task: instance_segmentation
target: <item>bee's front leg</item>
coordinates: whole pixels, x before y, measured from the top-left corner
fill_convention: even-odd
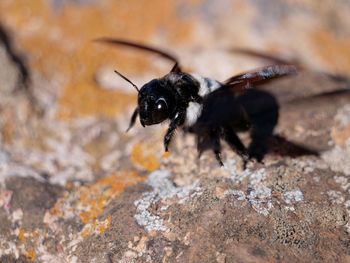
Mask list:
[[[185,111],[178,112],[175,116],[171,121],[168,129],[164,138],[164,143],[165,151],[168,152],[168,147],[170,143],[174,133],[177,127],[183,124],[185,120],[186,115],[186,111],[184,110]]]
[[[127,132],[134,126],[136,119],[139,113],[139,111],[137,107],[134,111],[130,120],[130,123],[127,130],[125,131]]]

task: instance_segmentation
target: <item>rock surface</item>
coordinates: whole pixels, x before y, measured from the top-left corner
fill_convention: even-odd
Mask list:
[[[241,1],[169,1],[133,1],[117,4],[112,1],[39,1],[28,7],[16,1],[5,0],[0,2],[1,25],[0,31],[0,262],[290,262],[350,262],[350,91],[348,50],[350,22],[346,15],[350,6],[344,1],[324,1],[316,5],[311,1]],[[282,79],[258,88],[273,93],[280,105],[279,122],[263,163],[249,162],[245,170],[241,159],[225,145],[223,151],[224,167],[220,167],[212,154],[206,151],[198,160],[194,136],[179,131],[172,145],[170,154],[163,154],[162,140],[166,126],[160,125],[144,128],[137,124],[129,133],[125,133],[136,96],[125,89],[125,84],[110,74],[115,66],[130,74],[135,82],[141,83],[167,71],[170,65],[157,58],[140,59],[140,53],[94,46],[88,41],[102,35],[128,37],[144,42],[157,43],[177,52],[187,68],[222,80],[236,72],[263,65],[267,61],[230,54],[227,49],[231,44],[263,50],[297,60],[307,68],[294,77]],[[249,144],[249,134],[241,134],[244,143]]]

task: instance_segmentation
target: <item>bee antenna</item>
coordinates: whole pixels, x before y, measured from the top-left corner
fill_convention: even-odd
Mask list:
[[[128,82],[136,89],[138,93],[140,92],[139,88],[130,80],[126,77],[116,70],[113,71],[120,76],[122,78]]]

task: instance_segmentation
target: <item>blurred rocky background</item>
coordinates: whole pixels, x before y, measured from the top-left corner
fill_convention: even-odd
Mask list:
[[[155,0],[121,1],[103,0],[0,0],[0,262],[299,262],[350,262],[350,125],[349,75],[350,71],[350,2],[346,0],[313,1],[309,0],[220,0],[216,1],[198,0],[185,1]],[[164,154],[162,140],[166,125],[143,128],[138,124],[129,133],[125,133],[131,113],[136,104],[135,90],[113,73],[116,68],[140,86],[152,78],[166,74],[172,65],[156,56],[126,48],[106,46],[91,41],[102,36],[123,38],[160,47],[177,55],[186,70],[217,79],[223,80],[237,73],[270,64],[272,60],[238,54],[231,49],[244,48],[300,64],[304,69],[298,76],[280,80],[263,87],[273,93],[281,104],[280,121],[263,163],[251,163],[244,170],[240,158],[225,146],[223,151],[224,167],[220,167],[211,153],[207,151],[198,161],[194,138],[179,131],[169,154]],[[250,137],[244,133],[241,138],[248,144]]]

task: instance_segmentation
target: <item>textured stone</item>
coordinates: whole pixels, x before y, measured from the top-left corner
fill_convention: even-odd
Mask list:
[[[1,27],[11,43],[11,50],[5,47],[3,36],[0,40],[0,262],[272,262],[350,262],[350,133],[349,50],[349,5],[344,1],[274,1],[237,0],[201,1],[110,1],[38,1],[29,5],[16,1],[4,0],[0,2]],[[194,137],[179,130],[167,154],[163,154],[163,137],[166,126],[157,125],[143,129],[138,123],[126,134],[132,109],[137,105],[133,89],[113,75],[113,68],[119,69],[140,86],[146,81],[167,72],[171,66],[160,58],[129,50],[99,46],[89,41],[99,36],[121,36],[145,43],[154,43],[179,55],[186,69],[223,80],[235,73],[271,63],[269,59],[243,57],[228,50],[233,47],[251,48],[298,61],[305,67],[296,77],[282,79],[259,87],[272,94],[280,104],[278,125],[275,129],[275,136],[268,142],[269,150],[262,163],[249,162],[245,170],[242,160],[224,144],[223,155],[224,166],[220,167],[211,152],[206,152],[198,159]],[[249,144],[249,134],[240,134],[243,142]],[[31,80],[23,83],[26,71]],[[41,111],[32,111],[38,104]],[[23,63],[16,63],[16,57]]]

